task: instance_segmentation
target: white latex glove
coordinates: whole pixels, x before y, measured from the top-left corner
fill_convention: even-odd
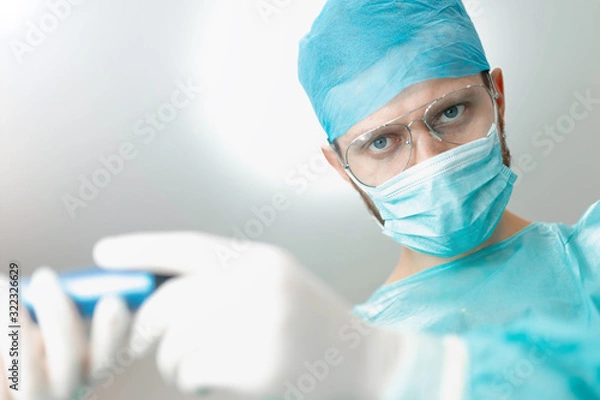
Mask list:
[[[288,399],[378,399],[385,388],[389,373],[396,367],[403,341],[397,334],[362,325],[349,312],[349,306],[305,270],[288,254],[280,249],[264,244],[251,242],[225,265],[218,254],[233,254],[231,239],[196,233],[175,232],[171,233],[144,233],[106,238],[95,245],[94,258],[97,265],[109,269],[142,269],[159,273],[180,275],[161,286],[144,304],[135,316],[129,346],[138,357],[146,354],[158,342],[157,365],[163,378],[183,392],[205,392],[211,389],[255,396],[271,396]],[[155,334],[153,339],[148,339],[148,332]]]
[[[76,310],[75,306],[62,289],[54,271],[47,267],[41,267],[32,274],[30,289],[31,297],[38,324],[33,322],[26,308],[19,303],[18,321],[20,325],[18,353],[19,364],[18,383],[18,392],[7,387],[13,382],[7,380],[7,370],[15,358],[9,354],[13,341],[5,333],[13,321],[9,322],[9,282],[6,276],[0,277],[0,319],[3,329],[0,338],[0,363],[2,379],[0,386],[0,400],[56,400],[85,399],[91,393],[82,385],[93,380],[89,372],[98,371],[125,341],[130,315],[123,300],[113,297],[108,297],[101,300],[96,307],[91,324],[91,334],[88,345],[84,323]]]

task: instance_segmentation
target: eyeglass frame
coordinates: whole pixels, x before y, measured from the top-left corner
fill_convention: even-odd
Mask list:
[[[423,121],[429,132],[434,138],[440,141],[445,141],[437,135],[429,125],[425,119],[425,117],[432,106],[444,98],[456,92],[474,87],[483,87],[488,93],[492,99],[494,107],[495,123],[498,124],[498,109],[497,100],[500,96],[495,84],[488,70],[484,71],[490,85],[491,89],[485,84],[470,84],[464,87],[455,89],[418,107],[391,120],[379,126],[361,133],[350,142],[344,152],[346,161],[348,158],[348,152],[352,145],[359,139],[370,133],[391,125],[401,125],[406,127],[412,141],[412,136],[411,125],[416,121]],[[374,187],[376,186],[364,184],[359,178],[355,176],[348,162],[343,160],[339,147],[334,143],[331,144],[342,166],[354,181],[358,184],[369,187]],[[423,108],[427,107],[421,118],[416,118],[412,120],[407,124],[394,124],[394,122]],[[412,155],[412,146],[407,163]],[[403,169],[400,173],[406,171],[406,165]]]

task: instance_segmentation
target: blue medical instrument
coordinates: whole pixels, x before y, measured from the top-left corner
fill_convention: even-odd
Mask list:
[[[78,271],[59,274],[59,280],[66,294],[73,300],[83,318],[90,318],[98,301],[106,295],[115,295],[121,297],[126,303],[130,310],[134,311],[141,305],[146,298],[171,276],[165,275],[157,275],[144,271],[113,271],[105,270],[95,267]],[[31,314],[32,319],[36,321],[35,312],[31,300],[30,279],[24,279],[21,283],[21,300]]]

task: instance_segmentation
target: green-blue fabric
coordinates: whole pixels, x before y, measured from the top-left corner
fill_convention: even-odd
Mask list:
[[[535,222],[508,239],[455,261],[444,264],[380,288],[364,303],[354,307],[355,314],[376,325],[386,326],[401,332],[426,332],[438,335],[458,334],[466,341],[469,353],[468,392],[472,399],[583,399],[600,398],[600,201],[589,208],[574,226],[557,223]]]
[[[481,43],[472,22],[460,0],[328,0],[314,23],[310,31],[299,43],[298,76],[328,137],[330,142],[346,133],[348,129],[383,106],[409,85],[435,78],[453,78],[474,75],[490,68]]]
[[[580,326],[545,317],[526,318],[503,328],[480,328],[466,334],[464,338],[468,346],[469,362],[466,398],[473,399],[494,399],[526,400],[533,399],[556,400],[595,400],[600,398],[600,331],[595,328],[584,329]]]

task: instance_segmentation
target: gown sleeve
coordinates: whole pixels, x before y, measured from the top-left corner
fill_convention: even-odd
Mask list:
[[[539,319],[528,319],[509,327],[481,328],[459,336],[440,336],[418,335],[407,338],[406,347],[400,355],[401,359],[392,375],[381,399],[386,400],[525,400],[537,399],[552,400],[600,399],[600,331],[582,331],[580,327],[571,326],[560,321]]]

